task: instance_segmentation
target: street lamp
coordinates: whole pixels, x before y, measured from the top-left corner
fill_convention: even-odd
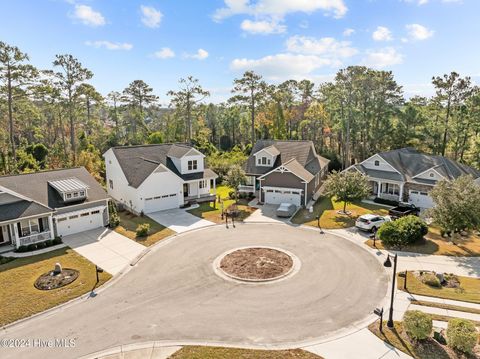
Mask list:
[[[324,233],[321,227],[320,222],[320,216],[318,216],[320,215],[316,216],[317,221],[317,225],[320,231],[320,234],[324,234]]]
[[[391,294],[391,300],[389,312],[389,317],[387,322],[387,326],[388,328],[392,328],[394,327],[393,316],[393,305],[394,301],[395,285],[396,279],[397,259],[397,255],[396,253],[394,257],[389,254],[387,254],[387,257],[384,263],[384,267],[390,268],[392,265],[390,258],[391,257],[393,257],[394,261],[393,272],[392,289]]]

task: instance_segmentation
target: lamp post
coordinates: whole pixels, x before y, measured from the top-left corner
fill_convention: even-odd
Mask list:
[[[96,268],[96,283],[99,283],[99,273],[103,273],[104,271],[103,269],[97,266],[95,266]]]
[[[395,287],[396,279],[397,259],[397,255],[396,253],[394,257],[389,254],[387,254],[387,258],[384,263],[384,266],[388,268],[392,266],[391,262],[390,257],[393,257],[394,261],[393,272],[392,289],[391,294],[391,300],[389,312],[389,317],[387,322],[387,326],[388,328],[392,328],[394,327],[393,316],[393,307],[394,299]]]
[[[318,216],[320,215],[316,216],[317,221],[317,225],[320,231],[320,234],[324,234],[324,233],[321,227],[320,222],[320,216]]]

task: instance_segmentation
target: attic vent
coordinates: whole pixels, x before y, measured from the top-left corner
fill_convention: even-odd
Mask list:
[[[159,166],[160,162],[150,159],[149,159],[142,157],[141,158],[142,160],[148,162],[156,164],[158,164]]]

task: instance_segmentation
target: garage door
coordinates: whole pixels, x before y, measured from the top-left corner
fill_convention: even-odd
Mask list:
[[[173,194],[168,194],[149,198],[145,198],[144,203],[144,213],[150,213],[163,210],[175,208],[179,207],[178,203],[178,198],[176,193],[171,193]]]
[[[265,193],[265,203],[270,204],[291,203],[300,206],[301,204],[301,190],[281,189],[264,189]]]
[[[105,226],[103,225],[103,214],[105,207],[103,208],[99,208],[82,211],[78,211],[62,217],[56,217],[57,234],[63,236],[77,233]]]
[[[434,206],[434,204],[433,199],[429,196],[427,192],[418,191],[410,190],[409,195],[409,202],[420,208],[430,208]]]

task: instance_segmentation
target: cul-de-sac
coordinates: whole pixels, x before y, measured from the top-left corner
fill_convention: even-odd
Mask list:
[[[22,0],[0,3],[0,200],[0,359],[480,359],[480,75],[478,43],[480,3],[473,0],[221,0],[203,1]]]

